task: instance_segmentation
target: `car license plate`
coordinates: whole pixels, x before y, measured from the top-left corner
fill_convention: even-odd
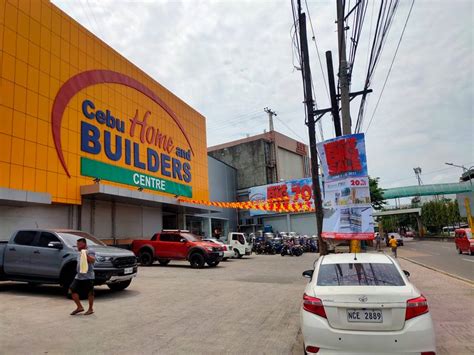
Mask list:
[[[382,311],[381,310],[369,309],[350,309],[348,310],[347,311],[347,318],[348,322],[354,322],[375,323],[382,323],[383,321]]]
[[[133,273],[133,267],[129,267],[131,268],[126,268],[124,269],[124,273],[125,275]]]

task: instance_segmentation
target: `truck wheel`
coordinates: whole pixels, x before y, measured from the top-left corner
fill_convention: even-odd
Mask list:
[[[121,291],[125,289],[131,284],[132,280],[133,279],[129,279],[129,280],[113,283],[106,285],[113,291]]]
[[[169,264],[170,260],[168,259],[158,259],[159,264],[163,266],[165,266]]]
[[[470,255],[473,256],[474,255],[474,251],[470,250]]]
[[[239,250],[235,249],[234,250],[235,254],[235,258],[241,259],[242,258],[242,254],[240,254]]]
[[[462,254],[462,250],[459,248],[457,248],[459,254]]]
[[[142,250],[139,255],[139,260],[140,264],[144,266],[148,266],[152,265],[154,260],[153,256],[151,252],[147,250]]]
[[[203,255],[200,253],[195,253],[191,255],[189,259],[191,267],[194,268],[203,268],[205,264],[205,260]]]
[[[206,263],[210,266],[208,267],[216,267],[219,263],[219,261],[215,260],[213,261],[209,261]]]

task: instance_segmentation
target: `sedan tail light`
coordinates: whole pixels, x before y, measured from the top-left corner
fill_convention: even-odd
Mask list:
[[[407,301],[407,305],[406,309],[405,320],[408,320],[429,312],[428,303],[426,298],[422,295],[421,296]]]
[[[432,351],[429,351],[425,352],[421,352],[421,355],[436,355],[436,353]]]
[[[322,301],[318,298],[309,296],[306,294],[304,294],[303,299],[303,309],[309,312],[317,315],[324,318],[327,318]]]
[[[306,348],[306,352],[311,353],[318,353],[320,349],[319,347],[311,346],[307,346]]]
[[[227,246],[223,246],[225,252],[226,250],[227,252]]]

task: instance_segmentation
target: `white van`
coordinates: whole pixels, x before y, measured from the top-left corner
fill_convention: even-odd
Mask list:
[[[243,255],[251,255],[251,248],[245,237],[245,233],[242,233],[232,232],[228,234],[227,244],[228,244],[233,247],[235,258],[242,258]]]

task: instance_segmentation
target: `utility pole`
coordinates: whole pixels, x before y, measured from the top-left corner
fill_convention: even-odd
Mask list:
[[[344,9],[343,0],[337,0],[337,16],[338,38],[339,60],[339,75],[341,95],[342,132],[344,136],[352,133],[351,130],[350,103],[349,86],[350,86],[347,61],[346,56],[345,31],[344,18]]]
[[[270,146],[271,144],[270,153],[270,165],[272,172],[272,181],[269,181],[269,183],[275,183],[279,180],[278,176],[277,161],[277,153],[276,149],[274,129],[273,116],[277,116],[277,113],[271,109],[265,106],[264,111],[268,114],[269,122],[269,136],[271,137],[271,141]]]
[[[422,184],[421,176],[422,170],[420,167],[415,167],[417,168],[413,168],[415,174],[418,182],[418,185],[421,186]]]
[[[318,240],[320,255],[327,255],[327,246],[322,237],[323,218],[322,197],[319,175],[319,168],[316,141],[314,109],[314,103],[312,94],[311,75],[307,40],[306,23],[306,18],[304,13],[301,13],[301,0],[298,0],[298,15],[300,42],[301,54],[301,62],[304,93],[304,100],[306,107],[306,112],[310,146],[311,162],[311,167],[313,192],[317,225]]]
[[[277,113],[271,109],[270,109],[267,107],[265,107],[264,110],[268,115],[269,119],[269,128],[270,132],[274,131],[273,116],[277,116]]]
[[[333,117],[334,124],[336,137],[342,136],[340,117],[339,116],[339,108],[336,93],[334,74],[333,66],[332,55],[331,51],[326,51],[326,58],[328,74],[328,80],[329,88],[331,103],[331,110]]]

